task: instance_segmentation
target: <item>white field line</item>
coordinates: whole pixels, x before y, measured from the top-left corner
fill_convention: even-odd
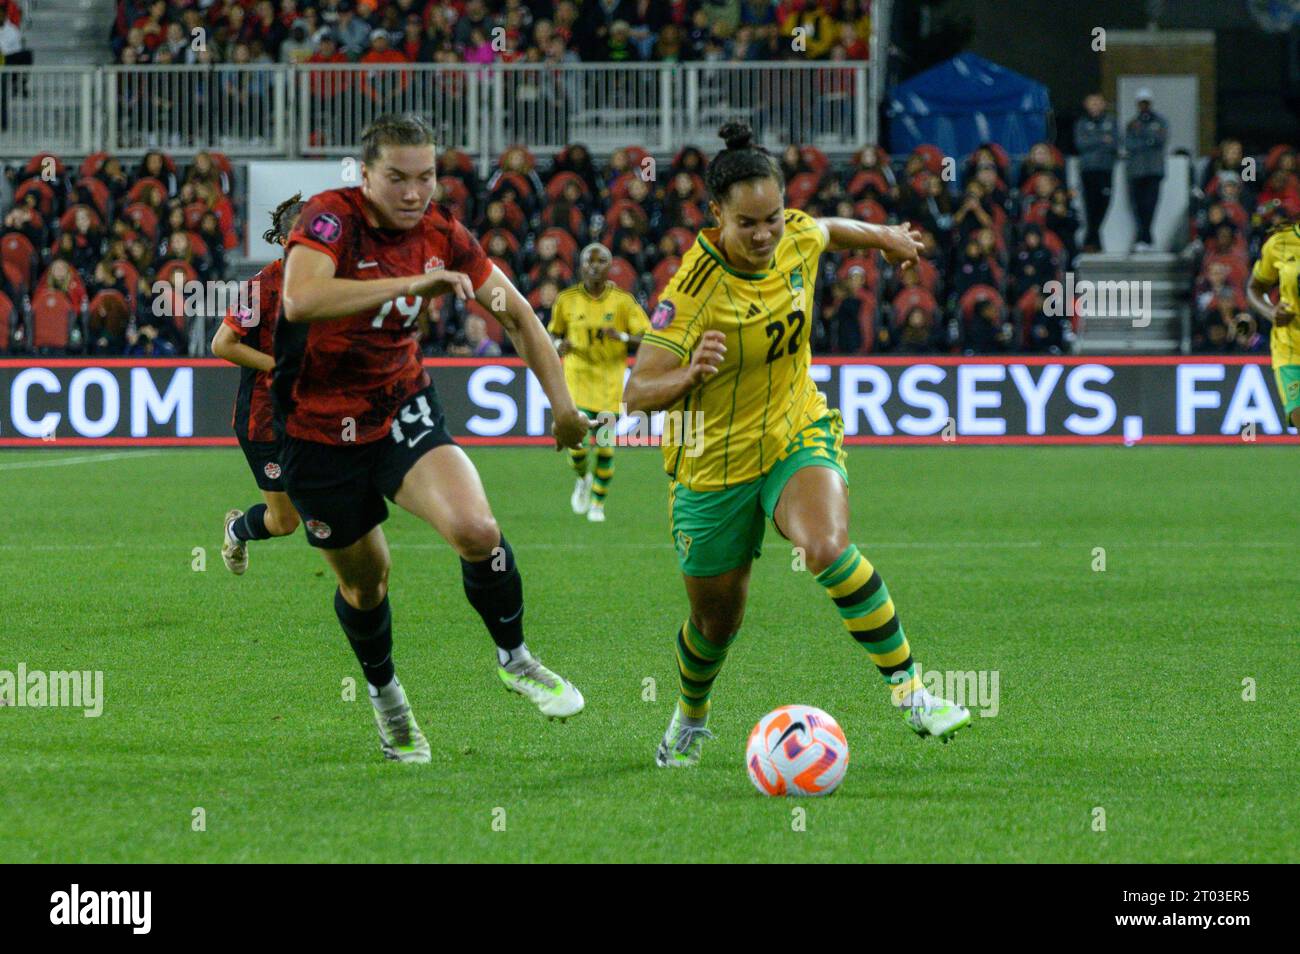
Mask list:
[[[140,451],[116,452],[102,452],[58,458],[51,460],[38,460],[7,463],[0,463],[0,471],[16,470],[75,465],[128,458],[135,458],[156,456],[161,452],[154,450],[144,450]]]

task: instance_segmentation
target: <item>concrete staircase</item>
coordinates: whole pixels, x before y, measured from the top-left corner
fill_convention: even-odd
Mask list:
[[[1074,278],[1076,287],[1090,281],[1097,303],[1093,314],[1082,317],[1078,351],[1085,354],[1165,354],[1186,351],[1189,345],[1188,315],[1191,284],[1187,265],[1177,255],[1168,253],[1082,255],[1076,260]],[[1123,283],[1123,294],[1097,294],[1102,290],[1117,287],[1098,283]],[[1120,308],[1108,308],[1099,303],[1108,299],[1111,304],[1120,303]]]
[[[112,59],[109,38],[115,11],[114,0],[29,0],[23,30],[26,47],[33,52],[34,65],[96,65],[110,63]]]

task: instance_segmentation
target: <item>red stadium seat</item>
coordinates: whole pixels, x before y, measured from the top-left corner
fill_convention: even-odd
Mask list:
[[[113,262],[114,275],[123,279],[128,289],[128,305],[134,310],[136,302],[136,297],[140,275],[134,264],[129,261],[124,259]]]
[[[673,238],[677,248],[678,255],[684,255],[694,243],[695,237],[691,230],[681,226],[677,226],[668,230],[665,234]]]
[[[611,262],[607,275],[608,279],[625,291],[631,293],[635,286],[638,276],[634,267],[622,257],[615,257]]]
[[[94,296],[89,305],[88,331],[93,338],[103,333],[111,337],[121,337],[130,318],[131,311],[125,298],[115,289],[105,289]]]
[[[805,208],[808,202],[816,192],[820,183],[820,177],[814,173],[800,173],[792,178],[787,184],[786,189],[787,204],[799,209]]]
[[[153,189],[156,193],[160,203],[168,198],[169,194],[167,187],[158,179],[151,177],[144,177],[134,184],[127,193],[127,201],[131,203],[143,202],[146,190]]]
[[[184,274],[186,282],[198,281],[199,277],[198,273],[192,264],[181,259],[169,259],[157,267],[155,274],[155,280],[171,283],[172,273],[179,268]]]
[[[442,192],[441,201],[447,204],[464,206],[469,200],[469,190],[462,180],[453,176],[444,175],[437,180]]]
[[[67,296],[61,292],[47,289],[38,293],[32,303],[33,328],[32,335],[32,347],[37,348],[65,349],[68,343],[69,333],[75,313],[72,303]]]
[[[825,173],[830,164],[827,155],[815,146],[805,145],[800,148],[801,158],[818,177]]]
[[[837,269],[836,277],[841,280],[845,279],[853,268],[860,267],[865,271],[866,287],[874,287],[878,284],[879,268],[875,257],[871,255],[854,255],[845,259]]]
[[[1005,303],[997,289],[985,284],[980,284],[971,287],[961,297],[959,301],[959,310],[964,322],[969,322],[974,316],[976,306],[985,301],[995,301],[1000,308],[1005,309]]]
[[[892,304],[894,322],[896,326],[900,324],[908,313],[915,308],[919,307],[925,310],[931,317],[937,315],[939,307],[935,297],[925,288],[918,286],[914,286],[901,290],[894,298]]]
[[[37,197],[37,206],[44,217],[48,218],[53,213],[55,197],[53,190],[48,183],[38,178],[31,178],[20,184],[14,194],[14,204],[19,205],[29,193],[35,193]]]
[[[678,256],[669,256],[658,263],[651,273],[656,292],[662,290],[675,273],[679,270],[682,259]]]
[[[576,239],[569,232],[557,227],[553,227],[544,230],[538,238],[539,243],[542,239],[553,238],[557,243],[558,256],[573,265],[577,260],[578,247]]]
[[[486,251],[492,239],[498,235],[504,237],[510,246],[513,253],[518,253],[521,247],[521,244],[517,236],[507,229],[497,228],[489,230],[483,234],[480,240],[481,247]]]
[[[147,238],[151,243],[157,239],[159,223],[157,213],[149,205],[142,203],[134,203],[127,206],[122,215],[134,224]]]
[[[4,293],[0,291],[0,354],[8,351],[12,331],[14,314],[15,310],[13,302]]]
[[[11,232],[0,239],[0,257],[6,265],[12,265],[20,274],[20,282],[14,283],[26,290],[30,288],[33,274],[37,261],[35,249],[28,238],[21,233]]]
[[[91,177],[83,177],[77,181],[76,186],[84,189],[89,193],[102,220],[108,220],[110,211],[111,196],[107,187],[101,180]]]
[[[77,209],[85,209],[90,215],[94,227],[103,229],[103,221],[96,209],[88,205],[78,204],[68,208],[59,219],[59,228],[65,232],[72,232],[75,227],[75,217]]]
[[[18,293],[27,294],[30,290],[30,285],[21,270],[15,265],[8,261],[4,261],[2,266],[5,277],[13,289]]]
[[[28,175],[39,175],[44,173],[44,162],[47,157],[54,159],[54,173],[56,177],[62,178],[66,171],[66,167],[60,158],[52,152],[43,151],[33,156],[24,166],[24,173]]]
[[[590,188],[584,179],[572,171],[561,171],[552,177],[546,185],[545,191],[548,198],[552,200],[560,198],[567,183],[571,181],[577,182],[583,193],[587,198],[591,198]]]
[[[507,187],[512,188],[521,199],[529,197],[535,193],[532,183],[525,177],[516,172],[508,172],[501,175],[494,185],[493,193]]]
[[[100,151],[90,154],[83,160],[79,168],[79,175],[83,178],[88,178],[96,175],[106,160],[111,157],[109,153]]]
[[[888,213],[881,204],[873,199],[867,199],[856,204],[854,208],[855,214],[861,220],[874,224],[886,224],[888,220]]]
[[[186,232],[195,255],[200,256],[204,256],[208,255],[210,250],[207,241],[200,233],[191,231]]]

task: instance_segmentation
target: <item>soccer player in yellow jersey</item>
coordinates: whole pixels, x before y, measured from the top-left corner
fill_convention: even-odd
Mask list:
[[[580,283],[562,291],[555,300],[549,329],[562,357],[567,386],[580,410],[592,419],[605,412],[612,421],[618,416],[630,344],[634,347],[650,328],[647,316],[636,299],[606,279],[612,257],[604,246],[594,242],[580,252]],[[570,503],[574,512],[593,522],[605,521],[604,505],[614,470],[614,436],[612,425],[598,428],[583,446],[569,450],[577,479]],[[589,472],[588,444],[595,443],[595,471]]]
[[[1270,347],[1275,378],[1288,423],[1300,429],[1300,324],[1296,319],[1300,311],[1300,223],[1292,223],[1283,230],[1276,231],[1264,243],[1259,259],[1254,266],[1247,294],[1249,302],[1256,312],[1273,322]],[[1266,296],[1275,288],[1279,289],[1278,303],[1273,306]]]
[[[841,249],[881,249],[888,260],[910,268],[922,246],[908,225],[889,227],[836,218],[817,219],[784,206],[782,173],[770,154],[754,145],[748,125],[731,121],[719,132],[728,144],[705,171],[712,215],[721,227],[702,230],[660,299],[624,394],[628,412],[668,410],[663,448],[669,478],[670,529],[690,604],[690,615],[675,636],[681,695],[655,757],[660,767],[694,766],[708,732],[709,692],[742,621],[753,558],[759,555],[767,516],[803,555],[806,566],[833,601],[846,628],[882,673],[909,726],[919,734],[947,739],[971,721],[966,708],[932,696],[923,688],[890,595],[876,570],[849,540],[849,508],[841,416],[827,407],[810,374],[814,287],[821,253]]]

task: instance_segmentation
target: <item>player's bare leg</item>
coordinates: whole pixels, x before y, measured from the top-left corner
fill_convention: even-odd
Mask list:
[[[252,540],[284,536],[293,533],[299,525],[300,520],[286,493],[263,490],[262,494],[265,502],[261,508],[253,507],[247,512],[233,508],[225,515],[222,551],[223,560],[228,570],[240,576],[246,571],[248,564],[247,544]]]
[[[531,654],[523,639],[523,585],[509,544],[503,536],[492,513],[476,468],[457,445],[443,445],[426,452],[406,474],[393,500],[401,507],[429,523],[460,554],[465,594],[483,620],[497,646],[498,674],[506,688],[531,700],[546,716],[563,719],[580,712],[585,704],[582,695],[572,684],[547,668]]]
[[[676,646],[680,684],[680,695],[668,727],[656,750],[655,761],[661,767],[691,767],[699,762],[703,741],[715,737],[707,728],[711,689],[743,620],[753,561],[748,561],[742,566],[715,576],[706,577],[684,576],[691,616],[678,632]]]
[[[865,650],[893,689],[893,702],[902,709],[906,723],[921,736],[934,735],[946,741],[959,729],[970,725],[970,714],[963,706],[929,695],[916,675],[909,645],[884,582],[867,559],[848,541],[849,509],[847,485],[837,470],[827,466],[805,466],[796,471],[785,485],[773,516],[777,528],[803,555],[805,564],[833,599],[850,634]]]
[[[392,623],[388,600],[389,549],[381,527],[376,526],[360,539],[345,548],[321,550],[339,582],[335,602],[336,613],[360,663],[366,679],[385,758],[403,762],[423,763],[431,760],[430,745],[415,720],[404,691],[396,676],[392,658]]]

